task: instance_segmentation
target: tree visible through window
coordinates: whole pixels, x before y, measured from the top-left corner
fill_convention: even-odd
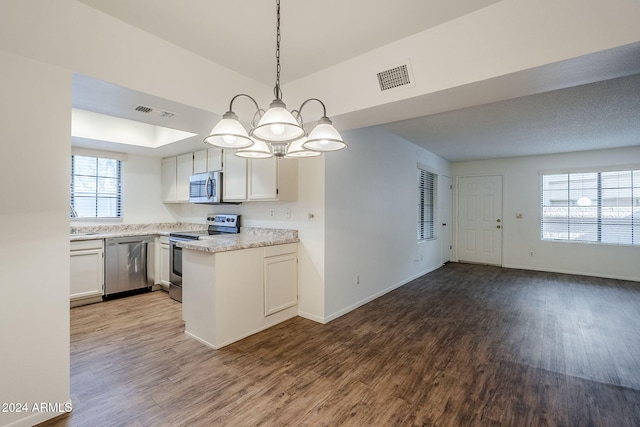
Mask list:
[[[82,218],[118,218],[122,217],[121,208],[121,160],[76,155],[72,155],[71,188],[71,216],[76,216]]]
[[[543,240],[561,240],[626,245],[640,245],[640,170],[625,170],[620,171],[550,174],[541,176],[541,206],[542,210],[541,221],[541,236]]]
[[[428,171],[418,167],[418,219],[417,236],[418,240],[426,240],[435,239],[435,209],[436,197],[435,190],[437,175]]]

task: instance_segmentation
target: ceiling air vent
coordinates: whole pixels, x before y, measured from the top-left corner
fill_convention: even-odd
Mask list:
[[[137,105],[133,110],[147,114],[151,114],[164,118],[170,118],[172,117],[176,114],[174,113],[155,108],[143,105]]]
[[[135,111],[137,111],[145,113],[149,113],[154,110],[150,107],[142,106],[143,105],[139,105],[135,107]]]
[[[381,91],[385,91],[405,86],[413,86],[411,71],[408,63],[403,64],[377,73],[378,80]]]

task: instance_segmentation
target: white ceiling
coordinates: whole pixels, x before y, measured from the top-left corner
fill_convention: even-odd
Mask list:
[[[72,145],[81,147],[143,155],[165,157],[206,148],[202,140],[211,130],[216,121],[220,119],[219,115],[196,108],[106,82],[87,76],[77,74],[73,76],[72,87],[73,108],[80,109],[168,128],[194,133],[196,136],[174,143],[157,148],[152,148],[72,137]],[[134,109],[139,105],[174,113],[173,117],[168,118],[152,114],[146,114]]]
[[[566,152],[640,145],[640,43],[526,71],[518,76],[508,76],[483,85],[456,88],[457,94],[437,94],[423,99],[407,100],[404,106],[394,106],[393,123],[382,124],[386,129],[450,161],[456,161]],[[444,0],[398,0],[394,2],[373,2],[369,0],[284,0],[282,6],[282,84],[321,70],[373,49],[427,29],[497,2],[493,0],[470,0],[463,2]],[[275,1],[257,0],[230,1],[208,0],[77,0],[271,87],[275,76]],[[154,150],[128,147],[110,143],[99,143],[97,148],[159,156],[166,156],[203,147],[202,140],[218,118],[215,114],[116,86],[83,76],[74,76],[74,107],[197,133],[197,137]],[[529,96],[510,99],[516,91],[504,90],[505,96],[483,96],[487,100],[497,101],[462,109],[443,108],[429,111],[429,101],[459,96],[459,91],[500,92],[500,88],[517,81],[517,85],[536,87]],[[143,104],[177,113],[169,122],[133,111],[135,104]],[[95,142],[75,139],[73,145],[96,146]],[[376,111],[363,111],[352,115],[373,115]]]
[[[451,161],[461,161],[512,157],[624,147],[640,145],[640,73],[628,77],[624,77],[532,95],[400,121],[383,125],[389,131],[427,149],[433,153]]]
[[[385,2],[373,2],[369,0],[282,0],[281,5],[281,42],[282,84],[289,82],[339,63],[358,55],[425,30],[495,3],[500,0],[396,0]],[[272,87],[275,80],[276,0],[78,0],[81,2],[141,29]]]

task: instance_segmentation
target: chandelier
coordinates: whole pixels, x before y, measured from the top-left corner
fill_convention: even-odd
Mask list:
[[[280,88],[280,43],[281,39],[280,30],[280,0],[276,0],[276,27],[277,31],[276,44],[276,78],[274,90],[275,99],[271,103],[267,111],[261,108],[253,97],[246,94],[238,94],[231,99],[229,109],[204,140],[204,142],[220,148],[231,149],[236,149],[236,156],[247,158],[260,158],[279,157],[294,158],[318,156],[324,152],[334,151],[346,148],[346,144],[327,116],[325,104],[317,98],[312,98],[305,100],[297,110],[288,111],[285,104],[282,100],[282,92]],[[239,121],[238,117],[233,111],[233,102],[240,97],[248,98],[252,101],[256,109],[249,132]],[[324,113],[311,132],[307,133],[301,111],[309,102],[317,102],[321,104]]]

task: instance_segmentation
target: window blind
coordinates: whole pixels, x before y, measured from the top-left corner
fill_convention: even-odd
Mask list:
[[[417,236],[418,240],[427,240],[435,238],[435,207],[436,199],[435,188],[437,175],[431,172],[418,168],[418,219]]]
[[[71,182],[71,206],[79,218],[122,218],[121,176],[122,172],[121,160],[77,155],[72,155]]]
[[[541,236],[543,240],[561,240],[621,245],[640,245],[640,170],[622,170],[616,171],[582,172],[541,175]]]

